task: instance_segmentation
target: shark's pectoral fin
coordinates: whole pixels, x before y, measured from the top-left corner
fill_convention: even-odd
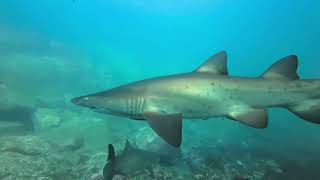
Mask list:
[[[158,113],[148,112],[144,114],[144,116],[151,127],[158,135],[168,143],[178,148],[181,144],[182,138],[182,115],[181,113],[171,114],[164,114]]]
[[[238,111],[233,112],[228,115],[229,118],[243,123],[255,128],[266,128],[268,123],[268,115],[266,110],[264,109],[258,109],[246,108],[246,109]]]

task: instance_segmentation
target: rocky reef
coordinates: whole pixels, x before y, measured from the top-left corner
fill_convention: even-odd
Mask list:
[[[95,113],[85,109],[73,106],[69,102],[73,96],[102,89],[129,80],[132,74],[139,74],[127,69],[126,76],[120,75],[113,78],[115,74],[125,74],[112,71],[111,64],[104,64],[105,67],[95,65],[81,56],[73,54],[72,50],[59,43],[49,40],[40,40],[34,41],[31,35],[4,33],[0,31],[0,50],[2,57],[0,64],[0,180],[97,180],[102,179],[102,170],[107,160],[107,144],[113,144],[118,154],[124,149],[125,140],[129,139],[138,148],[159,154],[162,158],[161,163],[153,165],[154,179],[149,172],[144,170],[129,177],[118,175],[113,179],[131,179],[136,180],[145,179],[174,180],[178,179],[217,180],[281,180],[286,179],[295,180],[308,179],[313,180],[320,179],[319,168],[320,160],[319,156],[320,146],[317,140],[319,136],[318,130],[314,137],[315,141],[308,137],[309,142],[295,134],[294,138],[284,133],[288,131],[287,126],[278,125],[279,129],[274,128],[271,132],[267,130],[263,134],[276,134],[278,138],[263,136],[255,131],[234,122],[221,120],[211,121],[184,122],[183,144],[179,150],[173,149],[156,136],[146,122],[129,120]],[[113,54],[111,49],[108,58],[118,60],[125,56],[120,50]],[[20,41],[12,42],[6,37],[19,37]],[[116,69],[123,69],[122,64],[115,64]],[[291,120],[292,117],[281,116]],[[32,38],[24,39],[20,36]],[[287,139],[280,138],[287,135]],[[295,147],[305,145],[299,149]]]
[[[205,180],[209,179],[216,180],[245,180],[310,179],[316,179],[320,177],[316,168],[319,161],[303,161],[302,159],[286,158],[280,153],[273,152],[249,145],[245,141],[232,144],[221,139],[211,143],[203,144],[199,141],[195,143],[184,143],[178,152],[173,151],[166,147],[161,142],[145,123],[125,121],[121,124],[111,125],[112,117],[103,117],[96,114],[87,112],[77,113],[71,111],[58,109],[40,109],[35,117],[42,120],[41,130],[21,135],[2,135],[0,139],[0,157],[1,161],[0,172],[0,179],[6,180],[31,179],[61,180],[65,179],[94,180],[102,179],[102,169],[107,159],[107,143],[113,143],[119,153],[124,147],[125,139],[130,139],[137,147],[154,152],[162,152],[163,157],[167,162],[153,165],[154,179],[192,179]],[[147,171],[142,171],[127,178],[131,179],[153,179]],[[119,175],[113,179],[126,179]],[[128,131],[129,127],[135,128]]]

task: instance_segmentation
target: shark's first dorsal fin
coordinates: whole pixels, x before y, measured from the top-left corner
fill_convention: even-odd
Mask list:
[[[115,173],[114,169],[115,167],[115,152],[114,148],[112,144],[109,144],[108,147],[108,157],[107,162],[104,167],[103,170],[103,179],[106,180],[112,180],[113,177]]]
[[[114,148],[112,144],[109,144],[108,147],[108,159],[106,160],[110,161],[114,161],[115,159],[115,152]]]
[[[282,59],[275,63],[261,76],[262,78],[273,79],[299,79],[299,77],[297,73],[298,63],[298,61],[297,56],[293,55],[291,55]]]
[[[133,150],[134,148],[131,144],[127,138],[124,151],[127,152]]]
[[[204,72],[211,73],[219,75],[228,75],[227,62],[227,55],[225,51],[222,51],[212,56],[200,66],[193,72]]]

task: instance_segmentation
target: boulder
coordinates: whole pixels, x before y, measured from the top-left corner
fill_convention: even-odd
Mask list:
[[[57,153],[55,149],[46,141],[44,139],[37,136],[20,136],[2,137],[0,140],[1,141],[0,148],[0,157],[1,161],[0,172],[0,180],[25,180],[42,179],[46,180],[67,179],[80,179],[76,172],[74,168],[77,166],[78,160],[74,160],[69,157],[74,154],[68,154],[61,152]]]
[[[34,131],[37,132],[43,132],[49,130],[49,129],[59,127],[62,121],[60,117],[60,114],[58,110],[56,109],[44,108],[40,108],[36,110],[33,121]]]

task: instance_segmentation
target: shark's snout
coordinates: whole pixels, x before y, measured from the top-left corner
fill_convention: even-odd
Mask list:
[[[79,97],[71,99],[71,102],[76,105],[84,107],[90,108],[91,110],[98,111],[98,107],[96,107],[95,103],[93,102],[95,102],[93,97],[86,96],[83,96]]]
[[[70,100],[72,101],[71,102],[76,105],[80,105],[80,99],[78,98],[74,98]]]
[[[82,96],[84,97],[79,97],[71,99],[71,102],[76,105],[83,106],[88,106],[88,102],[89,98],[87,97]]]

